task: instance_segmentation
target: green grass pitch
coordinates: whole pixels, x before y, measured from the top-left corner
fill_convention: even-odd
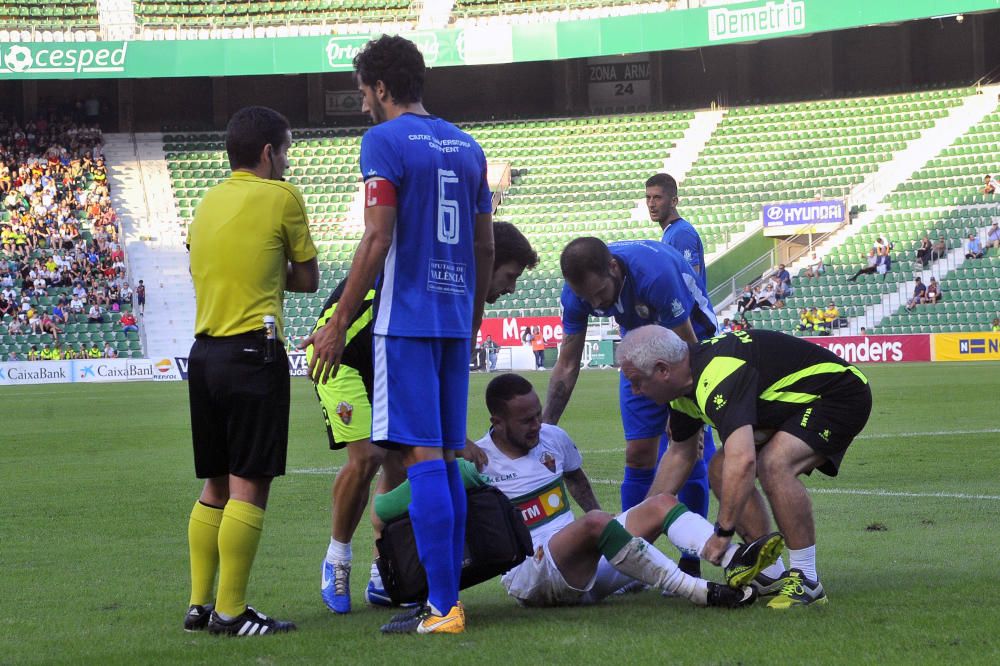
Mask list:
[[[250,585],[250,602],[267,613],[299,622],[297,634],[247,640],[226,640],[180,630],[188,593],[186,519],[200,487],[192,472],[186,386],[182,383],[42,386],[2,390],[0,493],[0,663],[204,663],[471,664],[654,663],[659,664],[1000,663],[1000,599],[996,574],[1000,540],[1000,366],[993,364],[867,366],[876,402],[867,429],[852,447],[837,480],[818,475],[806,481],[812,489],[819,536],[818,565],[831,602],[825,608],[779,613],[758,606],[737,612],[700,608],[650,592],[615,598],[594,607],[528,611],[515,606],[495,580],[463,593],[470,625],[462,637],[382,637],[376,631],[388,612],[366,607],[362,601],[372,541],[365,522],[355,540],[354,614],[334,617],[319,599],[320,564],[329,538],[329,491],[333,470],[345,457],[329,451],[313,391],[306,380],[295,380],[288,474],[274,483],[264,533]],[[623,460],[614,371],[584,372],[562,423],[583,450],[586,469],[605,508],[615,510]],[[481,433],[487,424],[482,399],[487,375],[473,375],[469,433]],[[543,395],[548,373],[528,373]],[[674,558],[678,554],[663,538],[658,544]]]

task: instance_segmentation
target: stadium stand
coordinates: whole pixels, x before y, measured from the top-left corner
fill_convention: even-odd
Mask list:
[[[17,26],[17,32],[48,31],[59,32],[61,40],[65,32],[80,31],[97,31],[99,27],[98,9],[95,0],[6,0],[0,3],[0,26],[10,27]]]
[[[744,170],[749,178],[748,189],[761,188],[767,201],[789,201],[811,198],[821,191],[825,196],[844,196],[855,186],[941,116],[974,91],[968,87],[888,96],[873,104],[871,98],[785,105],[781,107],[805,116],[806,126],[791,127],[782,123],[792,134],[792,142],[768,142],[763,151],[742,153],[736,146],[746,146],[748,132],[736,132],[732,141],[734,157],[746,164],[755,163],[754,170]],[[912,277],[913,251],[911,246],[925,231],[907,223],[907,215],[890,211],[830,251],[824,259],[826,273],[810,279],[801,273],[791,281],[796,293],[785,302],[786,308],[752,311],[746,318],[755,326],[791,332],[799,324],[799,309],[836,303],[844,317],[858,317]],[[892,267],[883,280],[881,275],[861,275],[855,283],[847,280],[860,266],[880,235],[893,243]],[[947,227],[953,237],[969,227],[957,213],[948,213],[934,230]],[[734,169],[727,174],[715,172],[705,183],[730,182],[742,172]],[[690,176],[684,183],[685,203],[692,194]],[[917,219],[930,222],[935,213],[922,210]],[[755,218],[759,216],[760,206],[750,206]],[[726,119],[744,115],[734,109]],[[891,202],[897,193],[886,198]],[[712,156],[708,149],[702,154]]]
[[[491,158],[512,164],[512,185],[496,217],[515,222],[531,239],[541,257],[542,269],[532,276],[520,294],[490,315],[501,316],[514,309],[519,315],[557,314],[561,281],[557,268],[559,251],[572,236],[585,232],[613,240],[650,236],[650,222],[629,222],[631,210],[643,192],[644,179],[661,168],[663,160],[682,135],[693,113],[650,114],[469,124],[463,127],[477,139]],[[350,212],[358,190],[357,163],[363,129],[354,129],[302,130],[295,133],[296,144],[290,152],[290,179],[300,186],[312,214],[314,237],[319,245],[325,282],[335,285],[346,273],[360,232],[357,222],[360,211]],[[227,175],[221,135],[215,134],[165,135],[165,149],[181,216],[190,220],[195,205],[207,188]],[[313,299],[293,295],[288,302],[288,322],[293,335],[300,335],[315,317]]]
[[[326,34],[332,32],[363,32],[374,26],[393,25],[397,28],[413,25],[420,15],[411,0],[322,0],[307,2],[299,0],[274,0],[267,2],[251,0],[227,0],[220,2],[205,0],[172,0],[168,2],[151,2],[144,0],[135,0],[134,5],[136,25],[142,38],[153,39],[159,37],[158,32],[172,29],[177,37],[205,39],[225,35],[231,37],[268,37],[298,34]],[[286,33],[275,29],[296,28]]]
[[[925,234],[935,239],[944,234],[949,248],[960,248],[970,232],[985,240],[985,231],[992,221],[1000,218],[1000,197],[982,194],[979,180],[983,173],[995,171],[1000,161],[1000,111],[994,111],[904,182],[887,198],[896,212],[890,221],[905,248],[901,253],[910,261],[914,256],[920,240]],[[964,259],[959,252],[954,262],[939,262],[940,271],[932,271],[941,283],[942,299],[938,304],[919,305],[910,313],[902,307],[881,321],[876,330],[881,333],[917,333],[942,331],[963,332],[984,330],[1000,310],[1000,256],[988,250],[982,259]]]
[[[509,24],[549,21],[565,18],[579,19],[667,11],[682,7],[674,0],[471,0],[457,0],[452,11],[453,20],[457,26],[478,25],[495,22],[511,23]]]
[[[34,346],[39,350],[60,343],[62,350],[111,346],[121,355],[142,356],[142,348],[137,332],[121,332],[120,313],[131,310],[131,293],[125,273],[125,255],[119,242],[120,232],[117,216],[111,205],[104,162],[100,152],[102,134],[96,126],[79,125],[71,120],[40,119],[20,125],[15,120],[0,116],[0,246],[0,280],[4,301],[16,305],[0,318],[0,344],[5,361],[12,352],[23,361]],[[55,318],[57,305],[65,313],[66,322],[53,322],[54,330],[46,325],[46,317]],[[87,321],[91,307],[96,308],[102,323]],[[73,309],[73,297],[82,293],[81,305]]]
[[[708,253],[724,248],[728,239],[759,222],[762,202],[809,199],[818,195],[843,197],[974,90],[962,88],[840,100],[730,108],[681,185],[681,213],[698,226]],[[557,261],[559,251],[571,237],[589,233],[610,240],[654,237],[650,221],[633,215],[647,177],[660,169],[694,117],[692,111],[471,123],[464,126],[482,145],[491,159],[511,164],[512,182],[495,217],[514,222],[530,237],[541,258],[540,266],[523,283],[521,291],[487,312],[488,316],[531,316],[559,314],[558,297],[562,284]],[[819,278],[793,277],[795,292],[782,309],[750,312],[748,319],[756,326],[792,331],[798,323],[798,309],[835,301],[844,317],[856,317],[902,286],[912,274],[910,244],[917,232],[903,213],[894,212],[881,217],[825,256],[827,273]],[[310,210],[324,278],[321,295],[345,275],[361,232],[359,221],[357,163],[363,128],[296,129],[289,178],[301,187]],[[188,221],[204,190],[228,175],[220,133],[165,134],[165,150],[181,217]],[[863,275],[855,284],[847,281],[879,234],[894,242],[894,267],[886,277]],[[287,303],[290,340],[306,335],[321,298],[292,295]],[[965,213],[934,218],[931,211],[920,211],[912,220],[935,221],[956,237],[970,227]],[[963,165],[961,173],[982,174],[991,155],[987,152],[982,161]],[[976,177],[964,177],[966,196],[976,201]],[[984,205],[970,210],[968,217],[987,215]],[[987,139],[990,125],[972,130]]]

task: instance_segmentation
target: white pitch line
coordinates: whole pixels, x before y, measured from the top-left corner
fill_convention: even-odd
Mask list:
[[[875,497],[933,498],[945,498],[952,499],[1000,501],[1000,495],[991,495],[939,492],[918,492],[892,491],[880,489],[848,489],[826,488],[808,488],[807,490],[812,494],[851,495]],[[621,484],[621,480],[603,479],[590,478],[590,483],[598,485],[609,485],[616,486]]]
[[[1000,501],[1000,495],[973,494],[946,492],[919,492],[893,491],[881,489],[850,489],[828,488],[808,488],[809,492],[813,494],[844,495],[850,495],[872,497],[925,498],[996,501]],[[296,474],[333,476],[341,467],[316,467],[288,470],[288,473]],[[616,486],[621,485],[621,480],[590,478],[590,484]]]
[[[858,440],[867,440],[888,439],[908,437],[927,437],[957,435],[967,435],[996,434],[1000,433],[1000,428],[990,428],[988,429],[958,430],[942,431],[926,431],[891,433],[863,434],[856,438]],[[608,449],[581,449],[581,454],[599,454],[624,453],[624,445],[620,448]]]

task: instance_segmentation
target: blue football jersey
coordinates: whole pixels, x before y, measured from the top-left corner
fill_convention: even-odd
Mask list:
[[[624,333],[646,324],[658,324],[672,329],[690,318],[697,339],[706,339],[717,334],[718,324],[707,294],[700,284],[691,267],[675,249],[658,241],[645,240],[615,242],[607,246],[624,271],[623,282],[616,304],[606,310],[595,309],[578,297],[565,284],[561,296],[563,311],[562,324],[566,335],[586,332],[589,316],[613,317]]]
[[[662,235],[662,242],[678,250],[693,269],[703,290],[707,293],[707,272],[705,264],[703,244],[697,231],[691,223],[683,218],[679,218],[668,225]]]
[[[476,214],[492,212],[492,201],[486,174],[486,161],[483,151],[472,137],[440,118],[407,113],[369,129],[362,139],[360,165],[364,180],[376,177],[383,178],[395,184],[397,197],[397,217],[392,241],[380,280],[380,292],[374,304],[374,334],[412,337],[463,338],[471,336],[473,302],[476,279],[474,247],[474,226]]]

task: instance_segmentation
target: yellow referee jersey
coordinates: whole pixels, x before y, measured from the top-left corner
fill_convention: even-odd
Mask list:
[[[195,334],[218,337],[235,335],[262,328],[264,315],[275,315],[278,335],[283,339],[283,296],[286,283],[287,261],[301,263],[316,257],[317,253],[308,229],[308,220],[302,195],[296,187],[286,182],[263,179],[247,172],[237,171],[227,180],[210,189],[197,207],[188,235],[191,270],[196,298]]]

